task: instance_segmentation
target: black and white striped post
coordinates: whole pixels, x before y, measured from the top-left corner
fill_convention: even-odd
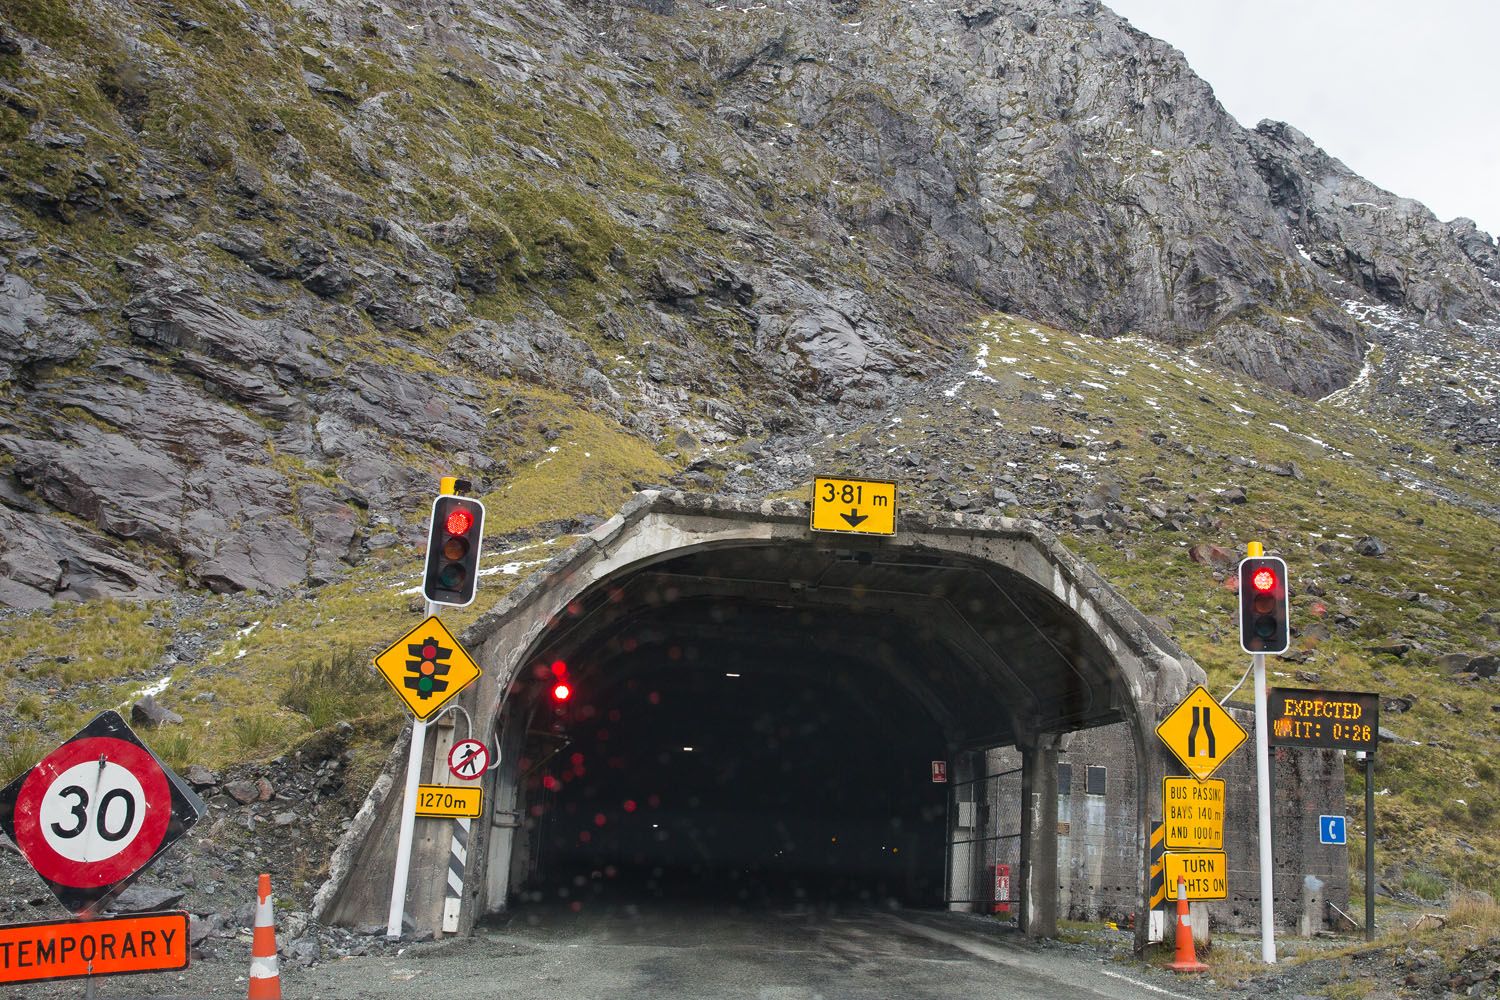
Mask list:
[[[461,817],[452,819],[450,852],[441,930],[445,933],[453,933],[458,930],[460,917],[467,858],[467,846],[470,830],[470,819]]]

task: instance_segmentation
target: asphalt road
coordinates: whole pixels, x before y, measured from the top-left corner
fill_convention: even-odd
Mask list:
[[[1095,958],[1060,949],[1044,949],[970,921],[938,914],[919,916],[872,911],[838,912],[786,909],[728,914],[702,905],[659,903],[643,908],[597,909],[576,915],[566,909],[532,910],[469,941],[419,948],[399,957],[336,962],[296,977],[294,995],[324,998],[389,997],[461,998],[492,997],[579,1000],[622,997],[733,1000],[950,1000],[965,997],[1077,1000],[1137,1000],[1145,996],[1197,997],[1174,982],[1153,984],[1154,973],[1111,969]]]
[[[1157,971],[1105,961],[1090,950],[1034,944],[975,918],[935,913],[794,909],[727,912],[704,903],[657,902],[640,906],[598,907],[576,914],[565,908],[529,908],[505,923],[485,928],[472,938],[414,945],[395,955],[345,958],[306,969],[282,967],[284,996],[317,1000],[421,997],[425,1000],[580,1000],[634,998],[661,1000],[956,1000],[967,998],[1034,1000],[1188,1000],[1215,995]],[[226,953],[222,958],[196,963],[185,975],[122,977],[104,985],[100,998],[245,996],[245,970]],[[52,984],[23,995],[82,996],[80,986]]]

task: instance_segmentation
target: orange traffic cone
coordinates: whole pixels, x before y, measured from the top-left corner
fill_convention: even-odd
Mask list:
[[[1179,973],[1200,973],[1208,970],[1208,966],[1196,959],[1193,942],[1193,934],[1184,878],[1179,875],[1177,901],[1177,923],[1175,937],[1175,960],[1166,967]]]
[[[273,907],[269,874],[261,874],[259,878],[258,897],[253,934],[252,957],[248,989],[248,1000],[281,1000],[282,996],[275,933]]]

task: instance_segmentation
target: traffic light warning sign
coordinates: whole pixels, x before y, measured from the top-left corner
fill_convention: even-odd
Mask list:
[[[374,665],[418,721],[426,721],[435,714],[451,699],[481,675],[480,668],[435,615],[425,620],[374,659]]]
[[[1199,780],[1207,779],[1249,736],[1200,684],[1157,727],[1157,734],[1184,766]]]

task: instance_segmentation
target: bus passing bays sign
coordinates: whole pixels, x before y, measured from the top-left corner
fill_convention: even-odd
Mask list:
[[[0,791],[0,826],[65,907],[75,913],[95,912],[199,819],[205,810],[203,802],[135,736],[118,712],[103,714]]]

